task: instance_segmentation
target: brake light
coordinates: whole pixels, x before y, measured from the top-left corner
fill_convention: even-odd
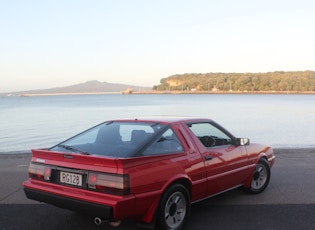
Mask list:
[[[49,166],[37,164],[31,163],[29,167],[29,174],[30,178],[34,179],[41,180],[49,181],[51,176],[51,168]]]
[[[87,180],[88,187],[89,189],[94,190],[100,192],[108,193],[118,195],[124,195],[129,194],[130,189],[129,180],[129,176],[127,175],[120,175],[106,174],[100,173],[90,172],[88,176],[88,182]]]

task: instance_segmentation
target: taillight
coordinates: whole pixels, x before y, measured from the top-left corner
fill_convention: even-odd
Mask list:
[[[98,173],[94,172],[90,172],[88,176],[88,182],[87,180],[88,187],[89,189],[94,190],[100,192],[108,193],[118,195],[124,195],[129,194],[130,189],[129,180],[129,176],[127,175],[117,175]]]
[[[35,179],[48,181],[50,180],[51,172],[51,168],[49,166],[37,164],[31,163],[29,167],[29,174],[30,178]]]

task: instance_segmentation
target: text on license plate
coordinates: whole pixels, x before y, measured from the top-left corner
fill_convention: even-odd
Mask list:
[[[66,172],[62,172],[61,170],[60,175],[60,182],[62,183],[78,186],[82,186],[82,175],[78,174],[70,173]]]

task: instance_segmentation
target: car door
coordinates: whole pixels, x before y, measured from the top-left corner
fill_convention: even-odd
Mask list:
[[[210,122],[202,122],[200,123],[191,123],[187,125],[192,133],[192,137],[195,141],[196,145],[204,159],[206,168],[208,188],[207,186],[208,195],[212,195],[231,188],[236,187],[244,182],[248,174],[248,156],[245,147],[233,145],[233,137],[223,129]]]

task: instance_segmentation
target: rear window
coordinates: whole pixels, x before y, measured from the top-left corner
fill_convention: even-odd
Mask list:
[[[123,157],[121,158],[129,157],[167,153],[175,151],[182,151],[182,146],[174,133],[170,127],[159,123],[141,122],[109,122],[101,124],[90,129],[63,142],[51,148],[52,151],[71,152],[75,152],[115,157]],[[159,153],[159,146],[164,147],[164,148]],[[170,146],[166,151],[165,146]]]

